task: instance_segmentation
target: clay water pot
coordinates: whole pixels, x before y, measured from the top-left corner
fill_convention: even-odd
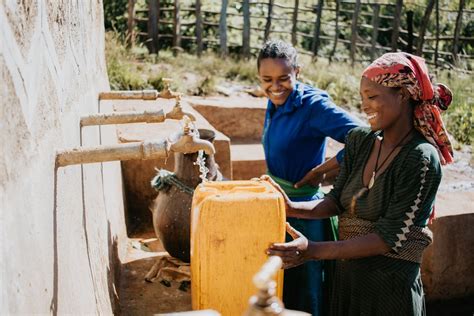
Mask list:
[[[183,191],[177,187],[172,185],[165,189],[160,190],[152,205],[151,210],[153,214],[153,224],[156,235],[161,241],[166,251],[172,256],[186,262],[190,262],[190,230],[192,195]],[[178,179],[187,186],[194,189],[201,182],[200,175],[199,166],[195,164],[199,153],[186,154],[180,153],[174,153],[174,173]],[[209,180],[214,181],[222,178],[213,155],[206,155],[204,152],[205,164],[209,171],[206,177]],[[212,142],[215,137],[215,132],[211,130],[199,129],[200,138]]]

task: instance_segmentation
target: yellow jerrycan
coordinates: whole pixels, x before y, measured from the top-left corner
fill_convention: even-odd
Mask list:
[[[285,242],[285,206],[283,196],[266,181],[251,180],[244,181],[203,182],[195,190],[192,203],[191,218],[191,286],[192,306],[193,310],[210,309],[216,310],[224,316],[242,315],[248,307],[248,299],[255,293],[256,289],[252,282],[252,278],[268,258],[265,252],[271,242]],[[279,270],[276,276],[276,295],[281,299],[283,286],[283,270]]]

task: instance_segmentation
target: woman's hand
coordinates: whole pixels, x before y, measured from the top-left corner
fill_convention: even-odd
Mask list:
[[[295,188],[299,188],[307,184],[308,184],[314,187],[318,187],[324,182],[326,175],[326,173],[321,171],[320,168],[321,165],[318,166],[312,169],[299,181],[294,185]]]
[[[260,180],[266,181],[270,183],[273,187],[282,194],[285,202],[286,212],[289,213],[294,207],[293,203],[284,191],[280,186],[280,185],[275,182],[270,176],[266,175],[262,175],[260,178]]]
[[[290,242],[284,243],[277,243],[271,244],[267,250],[267,254],[271,256],[275,255],[281,257],[283,262],[283,268],[286,269],[290,268],[295,267],[304,263],[309,259],[308,254],[308,247],[309,243],[307,238],[303,234],[296,230],[288,223],[286,223],[286,230],[291,236],[294,240]]]
[[[339,171],[339,164],[337,160],[337,156],[335,156],[327,160],[321,164],[315,167],[311,170],[299,181],[295,184],[295,188],[299,188],[307,184],[317,187],[330,178],[335,178]]]

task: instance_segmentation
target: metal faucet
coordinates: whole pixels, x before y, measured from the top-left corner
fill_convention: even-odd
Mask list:
[[[183,131],[183,135],[175,142],[171,143],[170,151],[176,152],[180,152],[185,154],[198,152],[199,150],[203,150],[207,155],[211,155],[215,154],[215,149],[212,143],[208,141],[199,138],[195,131],[191,125],[191,120],[186,114],[183,118],[185,125]]]
[[[280,257],[272,256],[267,261],[262,267],[260,271],[253,277],[253,282],[259,291],[257,295],[251,297],[249,301],[249,306],[247,310],[244,314],[244,316],[266,316],[283,315],[284,309],[283,303],[280,301],[276,295],[276,283],[273,279],[273,277],[282,266],[282,261]]]
[[[97,113],[80,117],[80,127],[98,125],[122,124],[127,123],[158,123],[163,122],[167,119],[181,120],[184,116],[188,116],[192,121],[196,120],[194,115],[192,113],[183,111],[181,104],[181,96],[177,94],[175,105],[170,112],[164,114],[163,110],[143,111],[131,111],[121,112],[101,113]]]
[[[181,95],[177,94],[179,95],[176,95],[176,101],[175,105],[171,111],[165,114],[165,118],[168,119],[175,119],[179,120],[187,116],[193,121],[196,121],[195,117],[192,113],[186,112],[182,110],[181,101]]]
[[[163,84],[164,82],[164,87],[162,91],[158,94],[159,97],[167,99],[175,98],[178,94],[177,93],[172,91],[170,85],[170,84],[173,80],[170,78],[162,78]]]
[[[276,283],[273,279],[273,277],[282,266],[282,261],[280,257],[272,256],[267,261],[262,267],[260,271],[254,276],[253,281],[259,292],[249,300],[249,306],[247,310],[243,315],[248,316],[309,316],[311,315],[303,312],[289,310],[285,309],[283,304],[276,295]]]

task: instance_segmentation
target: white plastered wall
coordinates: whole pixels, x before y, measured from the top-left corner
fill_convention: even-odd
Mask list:
[[[22,1],[0,0],[0,247],[2,257],[0,261],[0,314],[111,314],[115,305],[114,262],[124,252],[116,247],[126,237],[125,230],[120,167],[119,162],[73,166],[55,169],[55,152],[61,149],[85,145],[115,143],[115,127],[87,127],[80,133],[79,116],[107,109],[99,109],[98,92],[109,90],[104,55],[104,34],[102,1],[54,1],[38,0]]]

